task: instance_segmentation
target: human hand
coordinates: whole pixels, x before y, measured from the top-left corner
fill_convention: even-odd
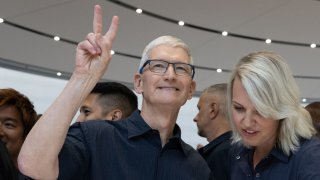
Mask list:
[[[80,42],[77,47],[76,58],[76,65],[74,73],[81,75],[88,76],[94,76],[99,79],[104,73],[107,68],[109,63],[111,59],[111,55],[110,53],[112,46],[112,44],[116,36],[118,28],[118,23],[119,19],[116,15],[113,18],[108,31],[102,36],[102,10],[100,6],[96,5],[94,9],[93,32],[89,33],[84,41]]]

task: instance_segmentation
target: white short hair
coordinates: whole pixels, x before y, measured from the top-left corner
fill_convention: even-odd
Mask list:
[[[145,48],[143,52],[138,70],[142,67],[145,62],[149,59],[150,53],[152,50],[154,48],[160,45],[164,45],[172,47],[178,47],[183,49],[188,55],[190,59],[190,64],[193,64],[193,58],[192,58],[190,49],[187,44],[180,39],[176,37],[170,36],[160,36],[149,43]]]

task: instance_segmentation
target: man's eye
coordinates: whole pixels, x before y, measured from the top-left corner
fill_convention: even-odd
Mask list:
[[[80,113],[86,115],[84,116],[88,116],[91,112],[90,110],[86,109],[80,109]]]
[[[151,67],[154,68],[165,68],[165,66],[166,65],[162,64],[158,63],[160,64],[155,64]]]
[[[183,66],[176,66],[176,71],[185,72],[189,72],[188,68],[187,68]]]
[[[86,115],[88,115],[92,112],[89,110],[83,110],[83,113]]]

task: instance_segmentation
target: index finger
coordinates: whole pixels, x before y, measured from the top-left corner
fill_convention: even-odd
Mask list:
[[[102,32],[102,10],[100,5],[95,5],[94,12],[93,26],[93,30],[94,34],[99,34],[97,33],[101,34]]]

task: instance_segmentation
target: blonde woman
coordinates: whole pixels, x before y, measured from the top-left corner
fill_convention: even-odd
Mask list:
[[[248,179],[265,179],[298,180],[320,179],[320,172],[318,169],[320,166],[320,141],[317,137],[313,136],[316,132],[312,125],[312,122],[309,114],[300,104],[299,90],[291,72],[287,64],[283,58],[276,54],[271,52],[259,52],[252,53],[242,58],[236,66],[234,70],[229,83],[228,102],[228,108],[232,127],[234,132],[233,137],[234,148],[231,152],[231,179],[241,180]]]

